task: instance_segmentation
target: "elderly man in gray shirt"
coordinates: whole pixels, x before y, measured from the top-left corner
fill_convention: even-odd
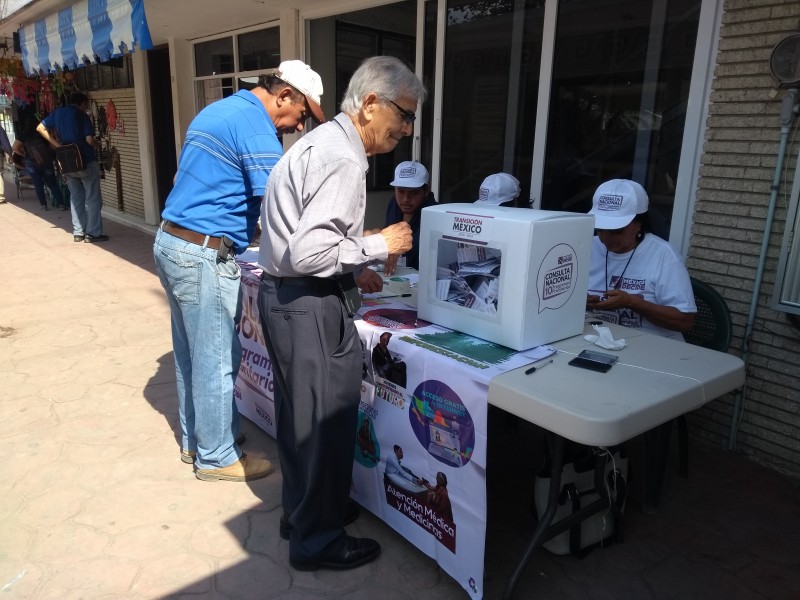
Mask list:
[[[281,536],[290,540],[289,561],[296,570],[351,569],[376,559],[381,550],[376,540],[348,536],[343,526],[358,515],[350,507],[349,495],[356,434],[362,367],[362,348],[352,319],[361,301],[357,287],[368,292],[380,291],[383,279],[365,266],[408,251],[412,244],[412,231],[405,221],[368,235],[363,234],[368,156],[392,151],[402,137],[412,135],[416,111],[427,95],[424,86],[405,64],[390,56],[367,58],[352,76],[341,105],[341,114],[298,140],[272,170],[262,211],[263,231],[258,262],[264,269],[257,302],[273,369],[279,457],[283,475]]]

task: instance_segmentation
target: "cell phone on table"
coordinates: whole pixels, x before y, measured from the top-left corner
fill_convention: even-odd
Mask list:
[[[618,356],[590,350],[584,350],[576,357],[569,361],[569,365],[604,373],[610,370],[613,364],[618,361]]]

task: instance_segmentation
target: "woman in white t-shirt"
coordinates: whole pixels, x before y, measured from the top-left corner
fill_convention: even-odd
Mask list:
[[[682,339],[682,334],[692,328],[697,310],[688,272],[680,256],[669,243],[649,232],[648,209],[648,197],[641,185],[631,180],[615,179],[601,184],[593,196],[593,208],[588,213],[595,215],[595,236],[592,242],[592,248],[587,306],[598,319],[632,328],[639,328],[661,336]]]

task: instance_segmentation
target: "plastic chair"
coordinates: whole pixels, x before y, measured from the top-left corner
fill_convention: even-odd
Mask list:
[[[726,353],[730,345],[732,334],[732,321],[729,309],[723,297],[711,286],[693,277],[691,281],[697,307],[697,312],[692,329],[684,335],[686,342]],[[645,440],[650,449],[647,453],[647,470],[643,511],[647,514],[655,514],[659,507],[672,421],[645,433]],[[678,430],[679,475],[688,478],[688,424],[684,414],[672,420],[676,423]]]
[[[731,344],[732,332],[732,320],[730,312],[724,297],[711,286],[698,279],[691,277],[691,282],[697,307],[697,311],[694,324],[691,330],[684,335],[686,342],[722,352],[727,352]],[[679,438],[679,472],[682,477],[688,477],[688,427],[685,415],[676,418]]]
[[[729,309],[724,298],[712,287],[692,276],[691,281],[697,307],[697,311],[694,326],[684,337],[687,342],[707,348],[725,352],[729,349],[732,336],[732,321]]]

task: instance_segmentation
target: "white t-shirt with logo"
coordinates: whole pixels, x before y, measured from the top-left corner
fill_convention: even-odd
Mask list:
[[[668,242],[653,234],[647,234],[636,249],[624,254],[609,253],[597,235],[593,238],[588,294],[602,296],[610,289],[619,289],[628,293],[641,295],[649,302],[673,307],[684,313],[693,313],[697,311],[689,275],[681,257]],[[632,309],[609,310],[595,310],[590,314],[598,319],[628,327],[641,329],[665,337],[683,340],[682,334],[654,324]],[[623,275],[622,283],[617,287],[619,276]],[[606,271],[606,254],[608,258]]]

